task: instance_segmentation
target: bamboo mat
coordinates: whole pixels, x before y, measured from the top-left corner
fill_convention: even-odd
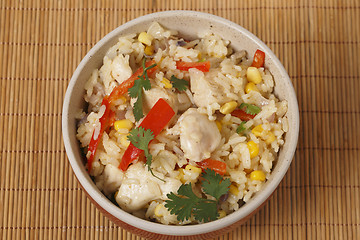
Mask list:
[[[248,239],[360,239],[360,96],[360,1],[324,1],[217,0],[185,1],[169,0],[78,1],[70,0],[48,1],[32,0],[26,1],[0,0],[0,172],[0,239],[142,239],[116,226],[100,213],[90,202],[80,188],[69,165],[62,140],[61,129],[62,102],[68,83],[75,68],[89,49],[105,35],[116,27],[139,16],[156,11],[183,9],[207,12],[226,18],[243,26],[263,40],[276,54],[287,70],[293,82],[299,102],[301,121],[299,142],[293,163],[285,178],[270,200],[253,218],[235,230],[218,238],[223,240]]]

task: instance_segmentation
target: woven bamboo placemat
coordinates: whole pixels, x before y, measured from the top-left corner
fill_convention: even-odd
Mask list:
[[[30,0],[26,1],[0,0],[0,7],[0,178],[0,239],[140,239],[113,224],[92,205],[78,185],[67,160],[61,135],[61,115],[63,98],[71,75],[82,58],[93,45],[115,27],[139,16],[156,11],[183,9],[207,12],[226,18],[243,26],[258,36],[275,52],[289,73],[298,96],[301,119],[299,143],[291,168],[271,199],[258,213],[245,224],[217,239],[360,239],[360,132],[359,127],[360,107],[360,1],[321,1],[219,0],[183,1],[171,0],[75,1],[71,0],[51,1]]]

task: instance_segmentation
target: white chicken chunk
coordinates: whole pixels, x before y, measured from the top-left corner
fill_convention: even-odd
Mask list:
[[[99,189],[103,191],[105,195],[109,195],[111,193],[116,191],[120,186],[122,182],[123,178],[123,173],[120,169],[115,166],[111,164],[107,164],[104,169],[101,175],[97,176],[96,179],[96,185],[97,185]]]
[[[153,177],[149,171],[145,167],[143,163],[139,162],[138,163],[131,165],[126,172],[122,183],[116,196],[116,201],[124,210],[132,212],[138,210],[142,208],[149,202],[161,196],[161,191],[159,185],[156,181],[157,179]]]
[[[207,73],[205,74],[201,71],[194,68],[189,69],[190,79],[191,91],[193,92],[193,96],[195,104],[199,107],[206,107],[214,103],[217,103],[221,105],[231,100],[231,99],[224,94],[224,87],[219,84],[213,80],[219,73],[219,69],[212,69]]]
[[[150,90],[144,91],[143,96],[143,109],[145,116],[160,98],[162,98],[171,106],[175,113],[176,114],[178,110],[178,103],[177,96],[171,92],[168,91],[163,88],[153,86]],[[136,102],[136,98],[131,99],[131,101],[132,106]]]
[[[124,209],[128,211],[133,212],[138,210],[146,206],[149,202],[158,199],[167,200],[167,194],[171,192],[176,192],[182,184],[180,180],[164,176],[158,172],[154,171],[154,174],[160,178],[165,180],[164,182],[154,177],[148,170],[146,166],[143,163],[139,162],[130,166],[126,172],[123,180],[118,192],[116,196],[116,202]]]
[[[129,64],[129,55],[124,56],[121,54],[120,54],[113,59],[112,65],[112,69],[111,73],[113,77],[120,84],[124,81],[128,79],[132,74],[132,70]]]
[[[180,143],[185,157],[196,162],[209,158],[212,152],[217,148],[220,143],[221,139],[221,135],[219,131],[215,122],[209,120],[207,116],[198,112],[195,108],[190,108],[180,117],[178,121],[180,130]]]

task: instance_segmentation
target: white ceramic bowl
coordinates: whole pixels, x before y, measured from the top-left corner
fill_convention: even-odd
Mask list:
[[[297,100],[292,84],[283,66],[274,54],[264,43],[251,33],[237,24],[217,16],[199,12],[189,11],[168,11],[155,13],[143,16],[123,24],[108,34],[95,45],[83,59],[75,71],[68,86],[63,105],[62,125],[64,142],[69,161],[78,180],[85,192],[92,201],[103,213],[120,226],[141,236],[154,239],[201,239],[214,237],[230,230],[246,220],[262,206],[275,190],[289,168],[296,148],[299,129],[299,116]],[[75,113],[86,104],[83,99],[84,92],[84,85],[93,70],[99,68],[102,64],[103,58],[108,49],[118,41],[119,36],[130,33],[138,33],[147,29],[154,20],[166,28],[178,30],[180,35],[189,39],[196,38],[199,31],[208,29],[218,34],[224,39],[230,40],[232,47],[236,50],[246,50],[251,58],[258,48],[266,53],[265,65],[270,71],[274,77],[275,83],[275,93],[279,99],[288,101],[288,110],[287,115],[289,122],[289,130],[285,137],[285,143],[280,152],[277,162],[274,167],[270,178],[259,192],[249,201],[237,211],[219,220],[203,224],[184,226],[170,226],[152,222],[138,218],[124,211],[115,205],[100,192],[85,169],[79,143],[76,137],[76,124]]]

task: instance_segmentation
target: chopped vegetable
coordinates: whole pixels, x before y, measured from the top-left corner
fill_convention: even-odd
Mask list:
[[[109,96],[109,103],[111,103],[119,98],[123,95],[128,92],[128,90],[134,86],[134,81],[144,72],[143,69],[145,68],[141,67],[129,78],[122,83],[114,88]],[[145,63],[145,67],[148,68],[147,73],[147,75],[151,75],[153,73],[157,70],[157,66],[155,66],[150,69],[149,67],[155,64],[155,60],[152,60]]]
[[[170,81],[173,87],[179,91],[185,91],[189,86],[189,82],[183,79],[176,78],[173,74],[170,79]]]
[[[148,76],[147,70],[148,70],[155,67],[157,65],[155,64],[154,64],[148,67],[145,66],[145,60],[144,58],[143,65],[143,74],[137,78],[134,82],[134,84],[128,91],[130,97],[133,98],[137,98],[136,102],[134,103],[133,110],[134,116],[136,121],[138,121],[144,116],[143,111],[143,106],[142,97],[143,89],[146,90],[150,90],[151,88],[151,84],[149,79]]]
[[[105,96],[101,104],[106,107],[105,111],[103,115],[99,120],[101,126],[98,134],[95,137],[95,129],[89,144],[88,151],[90,154],[87,161],[87,167],[89,172],[91,171],[92,165],[97,148],[103,134],[109,127],[113,125],[115,118],[115,113],[110,110],[113,102],[120,98],[124,94],[134,85],[134,82],[143,71],[144,67],[141,67],[128,79],[121,84],[114,88],[109,96]],[[149,66],[154,66],[155,60],[145,63],[145,65],[148,69],[147,74],[152,74],[156,69],[156,65],[150,69]]]
[[[199,162],[196,164],[204,170],[209,169],[213,170],[218,173],[218,174],[223,175],[226,173],[226,163],[217,160],[211,159],[206,159]]]
[[[242,103],[239,108],[241,109],[245,109],[245,112],[248,114],[254,115],[258,114],[261,110],[262,109],[254,105],[245,103]]]
[[[253,62],[251,66],[254,67],[259,68],[264,66],[265,58],[265,53],[262,51],[258,49],[255,53],[254,56]]]
[[[184,71],[188,71],[191,68],[195,68],[203,72],[208,72],[210,68],[210,61],[200,62],[189,62],[177,61],[176,64],[177,69]]]
[[[115,120],[115,114],[111,109],[110,111],[110,106],[109,102],[108,97],[105,96],[102,102],[102,106],[105,106],[105,111],[103,115],[99,120],[100,124],[100,129],[98,133],[97,134],[95,129],[93,133],[89,144],[88,151],[90,154],[87,161],[87,168],[89,172],[90,172],[92,168],[92,164],[96,153],[97,147],[101,139],[104,132],[108,127],[112,126]]]
[[[246,122],[247,121],[242,121],[238,127],[237,127],[236,131],[238,134],[242,134],[246,129],[246,127],[244,126]]]
[[[230,181],[229,179],[224,179],[218,174],[214,170],[207,169],[201,176],[205,179],[202,183],[202,188],[205,193],[215,198],[216,200],[201,198],[195,195],[192,189],[191,183],[181,185],[179,189],[177,194],[171,193],[167,194],[168,200],[165,201],[165,207],[173,214],[177,215],[177,219],[180,221],[189,220],[193,215],[196,220],[203,222],[207,222],[215,220],[219,217],[217,207],[220,197],[225,194],[229,191]]]
[[[254,118],[255,116],[256,115],[247,114],[244,110],[240,109],[238,109],[234,110],[231,114],[231,115],[240,119],[243,121],[248,121]]]
[[[175,114],[175,113],[168,103],[164,99],[160,98],[151,109],[145,117],[141,123],[139,127],[144,127],[142,128],[151,130],[155,138],[159,134],[170,120]],[[126,171],[128,167],[134,160],[138,158],[140,154],[144,151],[134,146],[134,144],[130,143],[123,156],[119,166],[120,170]]]
[[[154,139],[154,135],[152,131],[150,129],[146,129],[146,130],[142,127],[131,129],[128,139],[135,147],[143,151],[144,151],[145,156],[146,160],[146,164],[148,168],[148,172],[149,170],[153,176],[161,180],[163,179],[161,179],[154,175],[154,174],[151,168],[152,158],[152,156],[149,151],[148,146],[150,142]]]

